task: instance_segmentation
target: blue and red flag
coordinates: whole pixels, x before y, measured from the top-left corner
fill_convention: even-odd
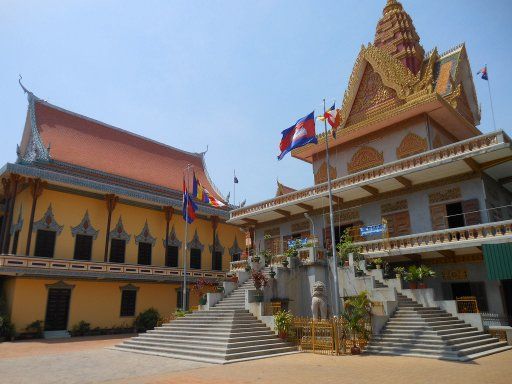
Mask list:
[[[282,132],[282,138],[280,144],[281,154],[277,157],[280,161],[286,154],[294,149],[313,143],[318,143],[315,131],[315,124],[314,111],[308,115],[300,119],[291,127],[283,131]]]
[[[488,81],[488,75],[487,66],[485,66],[477,72],[477,76],[480,75],[481,75],[481,78],[487,81]]]
[[[183,219],[186,220],[188,224],[190,224],[196,219],[196,215],[195,211],[197,210],[197,206],[193,201],[192,197],[189,194],[186,187],[185,180],[183,180],[183,206],[182,211]]]

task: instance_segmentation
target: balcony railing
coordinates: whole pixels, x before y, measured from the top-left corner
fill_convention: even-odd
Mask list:
[[[445,162],[449,160],[453,161],[477,154],[484,151],[493,146],[510,141],[508,137],[502,132],[496,132],[472,138],[413,156],[339,178],[332,181],[332,186],[333,192],[361,183],[368,182],[375,179],[380,178],[396,176],[403,174],[418,168],[427,166],[437,162]],[[291,204],[305,201],[320,197],[325,197],[328,193],[328,187],[327,183],[322,183],[309,188],[304,189],[275,198],[263,201],[257,204],[233,210],[230,214],[232,219],[234,219],[262,211],[273,209],[284,204]]]
[[[495,239],[506,236],[512,236],[512,220],[503,221],[476,225],[442,230],[417,234],[409,235],[386,239],[381,239],[354,243],[362,248],[362,253],[368,255],[385,253],[394,254],[400,254],[400,251],[408,250],[421,247],[425,247],[441,245],[447,245],[468,242],[479,242],[483,240]]]
[[[181,277],[185,275],[183,269],[177,268],[139,265],[96,262],[82,261],[63,259],[53,259],[37,257],[32,257],[8,255],[0,255],[0,268],[19,268],[53,270],[80,272],[90,272],[134,275],[142,275],[172,277],[170,276]],[[217,278],[223,278],[227,276],[225,272],[201,270],[187,269],[187,276],[194,277]]]

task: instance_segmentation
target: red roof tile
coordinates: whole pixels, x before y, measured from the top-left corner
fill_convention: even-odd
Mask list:
[[[137,135],[62,109],[39,100],[35,104],[35,109],[37,126],[44,145],[51,145],[50,156],[54,160],[108,173],[147,183],[181,191],[183,171],[188,164],[192,164],[197,177],[203,186],[217,198],[223,200],[210,181],[205,167],[203,154],[189,153]]]

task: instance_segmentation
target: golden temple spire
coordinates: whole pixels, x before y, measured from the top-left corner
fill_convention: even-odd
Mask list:
[[[408,13],[404,10],[402,4],[396,0],[388,0],[383,10],[383,16],[378,23],[375,38],[374,45],[386,51],[399,60],[416,75],[420,69],[424,58],[424,51],[422,47],[419,43],[420,39],[416,31],[411,18]]]

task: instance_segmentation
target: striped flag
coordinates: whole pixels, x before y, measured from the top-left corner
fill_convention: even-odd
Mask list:
[[[198,200],[204,203],[206,203],[215,207],[222,207],[226,205],[214,197],[201,185],[194,172],[193,177],[193,191],[192,195]]]

